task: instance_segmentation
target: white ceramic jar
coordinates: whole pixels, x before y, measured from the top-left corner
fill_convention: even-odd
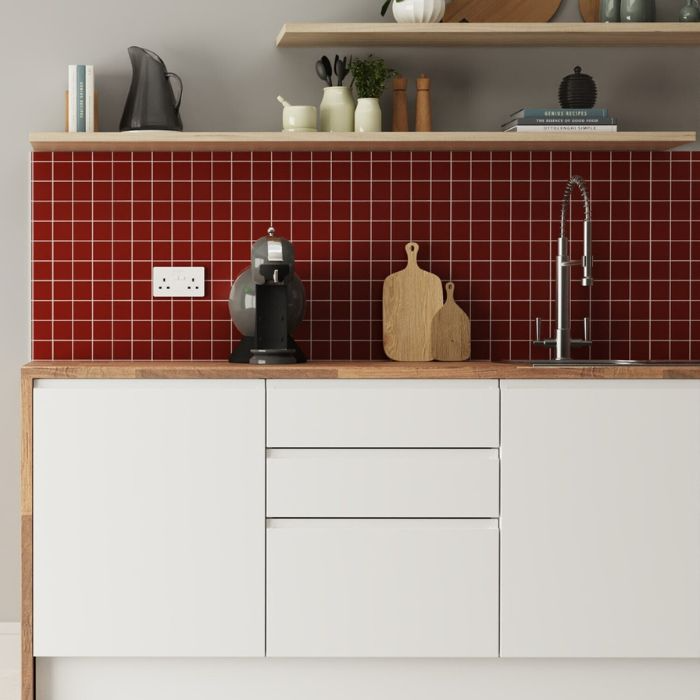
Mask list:
[[[400,3],[394,0],[392,4],[392,10],[396,21],[400,23],[436,23],[441,21],[445,13],[446,0],[402,0]]]
[[[355,104],[349,88],[345,86],[324,87],[324,93],[320,108],[320,130],[324,132],[352,132],[354,128],[354,122]]]
[[[359,98],[355,112],[355,132],[380,132],[382,129],[382,116],[378,98]]]
[[[289,132],[315,132],[317,129],[317,110],[315,106],[292,105],[286,105],[283,111],[283,130]]]

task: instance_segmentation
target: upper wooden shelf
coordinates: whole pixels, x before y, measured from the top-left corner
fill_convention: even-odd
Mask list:
[[[276,40],[277,47],[325,47],[348,46],[354,47],[395,46],[578,46],[700,46],[700,23],[675,23],[671,22],[641,23],[470,23],[418,24],[380,23],[288,23],[283,26]]]
[[[49,132],[30,134],[30,142],[35,152],[163,151],[426,151],[591,151],[666,150],[694,143],[696,139],[696,132],[629,132],[607,133],[584,132],[576,133],[433,132],[427,133],[403,132],[358,133],[213,132],[191,132],[152,131],[148,132],[106,132],[84,133]]]

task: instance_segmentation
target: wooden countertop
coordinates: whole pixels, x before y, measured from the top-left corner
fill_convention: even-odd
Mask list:
[[[22,375],[27,379],[64,378],[95,379],[130,378],[234,379],[238,378],[356,379],[548,379],[700,379],[700,364],[617,366],[578,366],[558,367],[546,366],[534,367],[526,363],[486,362],[473,361],[448,363],[434,362],[353,361],[349,362],[311,362],[299,365],[257,366],[222,362],[130,361],[58,362],[34,361],[22,367]]]

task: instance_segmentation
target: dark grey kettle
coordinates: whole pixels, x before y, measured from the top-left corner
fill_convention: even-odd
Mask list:
[[[168,72],[164,62],[154,51],[131,45],[128,49],[133,71],[132,80],[120,124],[120,131],[135,130],[168,130],[183,131],[183,126],[179,111],[183,88],[181,79],[178,75]],[[179,87],[179,94],[176,100],[171,81],[175,80]]]

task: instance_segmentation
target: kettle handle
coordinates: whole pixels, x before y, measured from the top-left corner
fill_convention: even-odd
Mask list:
[[[178,112],[180,107],[183,91],[183,83],[181,79],[178,75],[174,73],[169,72],[165,74],[167,79],[176,79],[178,83],[179,87],[179,95],[176,102],[175,107],[175,111]]]

